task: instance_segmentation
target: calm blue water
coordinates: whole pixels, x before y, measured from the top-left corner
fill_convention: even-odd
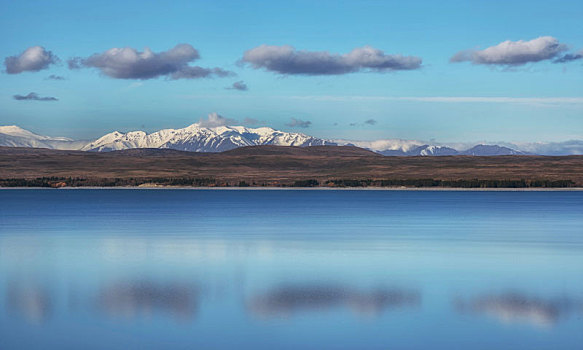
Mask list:
[[[489,192],[198,190],[1,190],[0,195],[0,349],[445,349],[583,349],[583,192]]]

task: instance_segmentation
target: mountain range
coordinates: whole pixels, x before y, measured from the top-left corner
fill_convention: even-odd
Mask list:
[[[287,146],[308,146],[351,145],[373,151],[386,156],[434,156],[467,155],[481,156],[534,154],[541,155],[566,155],[583,154],[583,140],[575,140],[555,143],[497,144],[485,144],[454,146],[427,143],[411,140],[394,139],[370,141],[329,140],[310,136],[302,133],[286,132],[267,127],[252,128],[241,126],[224,126],[206,127],[198,123],[179,129],[165,129],[149,134],[143,131],[133,131],[125,133],[115,131],[94,140],[83,141],[60,137],[42,136],[16,126],[0,126],[0,146],[46,148],[51,149],[102,152],[140,148],[154,148],[198,152],[221,152],[241,147],[264,145]]]

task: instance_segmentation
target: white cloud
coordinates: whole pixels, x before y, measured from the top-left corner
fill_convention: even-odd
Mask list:
[[[16,74],[28,71],[32,72],[47,69],[50,65],[58,62],[60,60],[51,51],[47,51],[44,47],[38,46],[34,46],[27,49],[19,55],[15,56],[5,57],[4,64],[6,68],[6,73],[11,74]]]
[[[237,123],[237,120],[224,117],[215,112],[213,112],[208,115],[207,119],[203,119],[201,118],[197,124],[202,127],[206,127],[209,128],[221,126],[232,125]]]
[[[566,45],[559,42],[556,38],[549,36],[544,36],[528,41],[521,40],[517,41],[505,41],[497,45],[481,50],[470,50],[460,51],[451,58],[449,62],[459,62],[468,61],[475,64],[516,66],[532,62],[537,62],[552,59],[568,49]]]

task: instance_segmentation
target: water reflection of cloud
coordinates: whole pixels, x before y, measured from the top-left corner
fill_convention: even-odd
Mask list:
[[[549,327],[555,325],[561,318],[565,317],[573,312],[581,311],[581,304],[572,299],[563,297],[552,299],[548,299],[533,297],[522,293],[510,292],[502,294],[487,295],[468,300],[456,299],[455,304],[458,311],[466,313],[483,314],[493,317],[504,323],[527,323],[539,327]]]
[[[337,307],[348,307],[357,313],[366,314],[378,314],[386,309],[420,305],[421,299],[419,292],[393,288],[393,289],[382,288],[364,291],[332,285],[307,285],[303,286],[283,286],[253,297],[247,302],[247,306],[253,313],[264,316],[286,315],[301,311],[315,311]]]
[[[38,324],[46,322],[49,318],[53,309],[53,301],[50,293],[47,292],[44,288],[32,285],[9,285],[6,296],[6,302],[8,311],[21,317],[29,322]]]
[[[104,288],[99,292],[98,299],[98,307],[107,314],[115,317],[126,318],[132,318],[142,316],[150,316],[156,313],[168,313],[180,318],[192,318],[196,312],[198,301],[197,291],[191,286],[180,284],[160,284],[148,281],[139,281],[130,283],[125,282],[111,285]]]

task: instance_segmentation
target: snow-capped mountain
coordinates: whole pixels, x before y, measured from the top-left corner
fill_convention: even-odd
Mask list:
[[[242,126],[208,126],[200,122],[181,129],[166,129],[148,134],[143,131],[133,131],[125,133],[115,131],[92,141],[77,141],[62,137],[42,136],[16,126],[0,126],[0,146],[17,147],[29,147],[68,150],[97,151],[97,152],[140,148],[159,148],[198,152],[221,152],[239,147],[261,145],[296,146],[335,145],[351,145],[363,148],[388,156],[431,156],[472,155],[479,156],[535,154],[544,155],[566,155],[583,154],[583,140],[573,140],[564,142],[544,143],[528,143],[516,144],[508,143],[471,145],[467,144],[450,145],[444,144],[431,144],[413,140],[391,139],[370,141],[329,140],[314,137],[300,133],[279,131],[268,127],[250,128]]]
[[[445,156],[456,155],[460,153],[456,150],[447,146],[429,145],[422,145],[408,152],[408,155],[431,156]]]
[[[199,152],[220,152],[244,146],[263,145],[298,146],[335,145],[333,142],[299,133],[289,133],[276,130],[268,127],[254,128],[249,128],[241,126],[231,126],[203,127],[196,123],[182,129],[167,129],[148,134],[142,131],[136,131],[125,133],[115,131],[85,145],[81,150],[88,151],[107,151],[137,148],[163,148]]]
[[[424,156],[443,156],[456,155],[458,152],[454,149],[449,147],[443,146],[430,145],[426,145],[419,148],[418,147],[419,152],[419,155]]]
[[[87,143],[86,141],[76,141],[63,137],[51,137],[38,135],[14,125],[10,126],[0,126],[0,146],[17,147],[25,147],[44,148],[68,150],[72,150],[79,149]]]
[[[375,151],[387,156],[443,156],[456,155],[460,153],[456,150],[450,147],[435,145],[429,145],[425,144],[412,148],[406,148],[382,150]]]

